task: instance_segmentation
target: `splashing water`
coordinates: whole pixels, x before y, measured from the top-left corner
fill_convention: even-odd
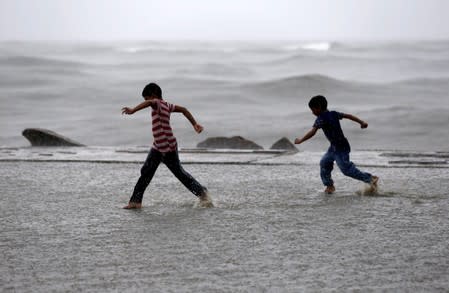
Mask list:
[[[379,194],[378,190],[378,186],[376,185],[371,184],[367,184],[363,186],[363,188],[357,191],[356,194],[362,196],[378,196]]]

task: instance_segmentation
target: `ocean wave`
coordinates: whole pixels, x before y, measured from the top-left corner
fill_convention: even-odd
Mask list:
[[[441,88],[449,88],[449,77],[442,77],[432,78],[426,77],[422,77],[420,78],[415,78],[402,80],[389,83],[390,85],[405,86],[429,86]]]
[[[304,42],[291,44],[285,43],[269,43],[245,42],[215,42],[211,43],[207,42],[183,43],[168,43],[141,44],[131,45],[124,45],[116,47],[116,51],[129,54],[139,54],[160,52],[161,53],[263,53],[278,53],[296,51],[329,51],[333,46],[333,42]]]
[[[252,70],[246,67],[237,65],[214,62],[208,62],[203,64],[199,64],[191,67],[178,70],[179,74],[180,73],[186,74],[194,76],[200,75],[204,76],[225,77],[230,78],[234,80],[238,77],[246,77],[253,74]]]
[[[328,89],[347,88],[356,85],[362,85],[364,84],[359,82],[353,81],[345,81],[337,79],[327,76],[319,74],[307,74],[305,75],[300,75],[282,78],[274,80],[267,81],[248,84],[247,86],[260,89],[266,90],[273,89],[271,90],[280,89],[296,88],[301,89],[309,88],[316,89]]]
[[[231,88],[245,90],[253,90],[258,92],[297,89],[305,90],[306,89],[348,89],[357,86],[361,87],[370,85],[371,84],[354,81],[346,81],[319,74],[308,74],[304,75],[298,75],[261,81],[257,81],[231,80],[217,77],[212,75],[195,77],[189,76],[173,76],[161,79],[160,82],[164,84],[175,84],[181,87],[190,87],[194,89],[201,88],[220,88],[220,90],[227,88]]]
[[[318,51],[328,51],[333,47],[333,43],[331,42],[311,42],[309,43],[305,43],[290,45],[284,46],[283,49],[287,51],[297,51],[301,50]]]
[[[449,77],[443,78],[438,77],[434,78],[427,77],[406,79],[400,81],[380,83],[368,82],[363,82],[351,80],[343,80],[320,74],[308,74],[304,75],[300,75],[282,78],[274,80],[261,82],[255,84],[263,86],[284,86],[295,85],[313,87],[317,86],[336,87],[365,86],[372,86],[377,87],[380,85],[399,85],[428,86],[449,87]]]
[[[34,67],[49,66],[57,66],[61,67],[74,66],[79,66],[83,64],[71,61],[59,60],[47,58],[40,57],[22,56],[9,56],[7,57],[0,57],[0,63],[4,66],[25,67],[36,66]]]
[[[345,100],[349,101],[356,96],[372,96],[378,101],[388,101],[392,96],[413,98],[431,93],[433,96],[432,100],[437,100],[449,93],[449,78],[417,78],[404,80],[396,82],[363,82],[355,80],[344,80],[320,74],[308,74],[304,75],[297,75],[276,79],[257,82],[248,82],[242,84],[242,89],[248,90],[252,93],[274,94],[276,95],[281,94],[285,96],[297,96],[321,94],[339,94],[341,101]]]
[[[377,67],[382,65],[385,66],[391,66],[391,63],[418,69],[421,68],[429,68],[429,70],[438,70],[444,72],[449,72],[447,69],[449,65],[449,56],[440,56],[433,54],[419,56],[395,55],[357,54],[347,54],[339,52],[331,54],[321,55],[317,54],[313,55],[302,52],[294,52],[296,53],[286,56],[279,55],[279,57],[268,61],[262,62],[268,65],[278,66],[282,64],[293,66],[303,66],[305,62],[318,66],[323,63],[327,64],[331,64],[336,67],[341,66],[364,66]]]
[[[218,78],[214,78],[210,77],[211,78],[197,77],[178,77],[170,77],[162,78],[158,81],[162,84],[169,85],[177,85],[177,87],[182,88],[188,87],[194,89],[222,87],[230,86],[235,84],[234,82]]]
[[[15,90],[18,88],[24,88],[24,85],[26,85],[26,88],[30,88],[34,89],[41,86],[48,86],[52,85],[52,81],[47,78],[39,77],[28,77],[20,76],[17,74],[13,76],[10,74],[4,74],[0,71],[0,85],[3,90],[9,89],[10,90]]]
[[[119,53],[134,54],[160,53],[177,54],[181,53],[184,54],[209,53],[217,52],[222,53],[233,53],[239,51],[238,47],[231,44],[225,44],[219,45],[200,42],[196,43],[173,43],[169,42],[165,43],[161,43],[136,45],[129,45],[119,46],[114,49]]]
[[[167,53],[187,53],[195,51],[196,50],[188,49],[184,49],[177,47],[163,47],[165,48],[150,46],[131,46],[127,47],[122,47],[116,48],[116,51],[124,53],[133,54],[141,54],[158,52]]]
[[[407,51],[413,52],[422,51],[437,51],[446,52],[449,48],[449,40],[428,40],[424,41],[378,41],[356,42],[333,42],[333,48],[340,50],[346,50],[354,52],[359,51],[368,51],[372,52],[379,51],[400,52]]]

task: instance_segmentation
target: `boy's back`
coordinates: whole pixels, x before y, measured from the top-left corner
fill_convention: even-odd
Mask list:
[[[170,114],[175,110],[175,105],[161,99],[154,99],[155,103],[152,107],[152,127],[154,142],[152,147],[163,153],[177,150],[177,141],[173,134],[173,132],[170,123]]]
[[[337,150],[342,150],[346,151],[350,150],[350,146],[348,141],[344,135],[339,120],[343,119],[345,114],[335,111],[324,111],[317,117],[314,123],[313,127],[318,129],[322,129],[325,135],[333,147],[334,146]]]

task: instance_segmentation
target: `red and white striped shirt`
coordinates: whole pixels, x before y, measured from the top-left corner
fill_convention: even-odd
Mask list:
[[[156,150],[162,153],[172,152],[177,150],[177,142],[170,125],[170,115],[175,109],[176,106],[161,99],[154,99],[155,103],[152,107],[152,128],[154,140],[153,147]]]

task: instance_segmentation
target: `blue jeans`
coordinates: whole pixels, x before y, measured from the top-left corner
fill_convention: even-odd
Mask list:
[[[349,156],[350,151],[340,151],[331,146],[321,159],[320,164],[320,174],[322,181],[325,186],[333,186],[333,181],[331,177],[331,173],[333,169],[334,160],[344,175],[364,182],[366,183],[370,183],[372,179],[372,175],[361,171],[350,161]]]
[[[143,166],[141,169],[141,175],[136,184],[133,193],[129,202],[141,203],[142,201],[145,190],[151,181],[157,169],[161,162],[165,164],[172,173],[180,180],[182,184],[190,190],[194,195],[199,196],[203,195],[208,190],[204,187],[187,172],[182,168],[177,151],[165,153],[162,153],[152,148],[149,153]]]

